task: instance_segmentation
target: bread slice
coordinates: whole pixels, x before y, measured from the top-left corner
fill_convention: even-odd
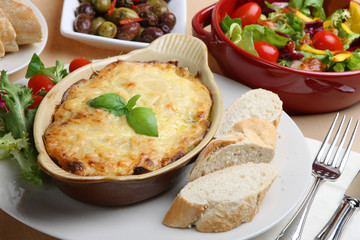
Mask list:
[[[0,50],[0,56],[6,52],[15,52],[19,50],[15,40],[16,38],[16,33],[12,25],[8,19],[6,17],[2,9],[0,7],[0,41],[2,46]]]
[[[11,23],[15,30],[16,34],[16,43],[19,45],[41,42],[42,38],[42,32],[40,23],[34,12],[31,7],[27,5],[24,1],[20,0],[0,0],[0,6],[4,12],[5,16]]]
[[[220,138],[228,133],[236,123],[254,117],[262,119],[266,119],[273,123],[275,127],[277,127],[282,113],[282,102],[278,96],[278,95],[270,91],[262,89],[255,89],[247,92],[240,97],[236,100],[224,111],[224,115],[219,127],[217,131],[214,136],[216,138]]]
[[[278,174],[277,168],[269,164],[264,163],[258,164],[248,163],[242,165],[229,167],[206,175],[188,183],[180,192],[164,218],[163,223],[168,226],[173,227],[186,228],[194,225],[198,231],[205,232],[221,232],[230,230],[238,226],[242,223],[251,221],[257,212],[262,201],[266,193],[276,178]]]
[[[207,174],[230,166],[243,164],[248,162],[259,163],[269,163],[273,158],[275,154],[276,140],[276,129],[274,125],[266,119],[251,118],[246,120],[241,121],[234,126],[227,136],[212,140],[202,151],[199,155],[189,175],[189,182]]]

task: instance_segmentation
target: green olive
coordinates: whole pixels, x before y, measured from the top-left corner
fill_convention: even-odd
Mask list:
[[[115,24],[109,21],[105,21],[105,22],[101,24],[101,25],[98,29],[98,33],[99,35],[104,37],[113,38],[115,37],[117,32],[117,28]]]
[[[138,14],[133,10],[128,8],[122,7],[118,8],[115,8],[111,16],[107,16],[106,18],[110,21],[117,23],[121,20],[133,18],[139,18]]]
[[[160,0],[148,0],[146,3],[153,7],[154,6],[157,4],[162,3],[162,1]]]
[[[111,0],[91,0],[91,4],[92,3],[94,7],[97,12],[104,13],[108,11],[110,9],[111,5]]]
[[[93,19],[91,23],[91,29],[90,34],[92,34],[96,35],[98,32],[99,27],[106,21],[103,17],[97,17]]]
[[[160,3],[157,4],[152,7],[152,12],[153,12],[159,17],[164,14],[168,12],[169,12],[169,10],[167,5],[165,2],[165,5]]]
[[[91,0],[80,0],[80,3],[91,2]]]

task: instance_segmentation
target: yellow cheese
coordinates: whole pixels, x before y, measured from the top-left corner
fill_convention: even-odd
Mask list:
[[[210,91],[201,83],[199,78],[191,74],[187,68],[181,68],[169,63],[144,62],[130,62],[120,61],[106,66],[97,76],[80,82],[70,90],[66,99],[54,114],[54,121],[47,130],[45,136],[46,147],[49,154],[63,169],[76,174],[85,176],[104,175],[118,176],[135,174],[158,169],[174,161],[187,153],[202,140],[210,124],[209,119],[212,102]],[[88,101],[105,93],[115,93],[120,95],[127,101],[136,94],[141,95],[135,107],[141,106],[150,108],[154,111],[158,125],[159,137],[151,137],[137,134],[129,125],[124,116],[120,117],[103,110],[92,108],[87,105]]]

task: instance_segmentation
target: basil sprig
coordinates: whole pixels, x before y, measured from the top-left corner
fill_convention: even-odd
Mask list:
[[[112,114],[118,116],[126,116],[127,121],[130,126],[134,129],[136,133],[149,136],[158,137],[158,130],[157,123],[154,112],[150,108],[142,107],[138,107],[134,108],[138,99],[140,98],[140,95],[136,95],[131,98],[127,103],[120,95],[113,93],[107,93],[99,96],[87,102],[88,105],[94,108],[98,109],[102,109],[108,111]]]
[[[56,60],[56,66],[47,68],[45,68],[44,64],[36,53],[34,53],[28,67],[25,78],[29,79],[30,78],[34,76],[39,74],[47,76],[52,79],[55,84],[57,83],[64,78],[64,77],[68,75],[68,73],[67,69],[65,69],[64,65],[60,59]]]

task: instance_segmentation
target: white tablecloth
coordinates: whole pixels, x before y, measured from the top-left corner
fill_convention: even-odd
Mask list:
[[[350,156],[344,171],[338,180],[334,182],[328,181],[322,183],[319,188],[311,207],[303,233],[302,240],[312,240],[329,220],[341,202],[347,188],[357,173],[360,169],[360,153],[351,152]],[[357,209],[348,223],[340,239],[349,240],[355,240],[360,239],[360,210]],[[292,214],[291,214],[280,223],[270,230],[252,240],[268,240],[275,239],[289,221],[296,211],[296,208]],[[321,142],[313,139],[307,139],[308,144],[312,155],[314,158],[320,147]]]

